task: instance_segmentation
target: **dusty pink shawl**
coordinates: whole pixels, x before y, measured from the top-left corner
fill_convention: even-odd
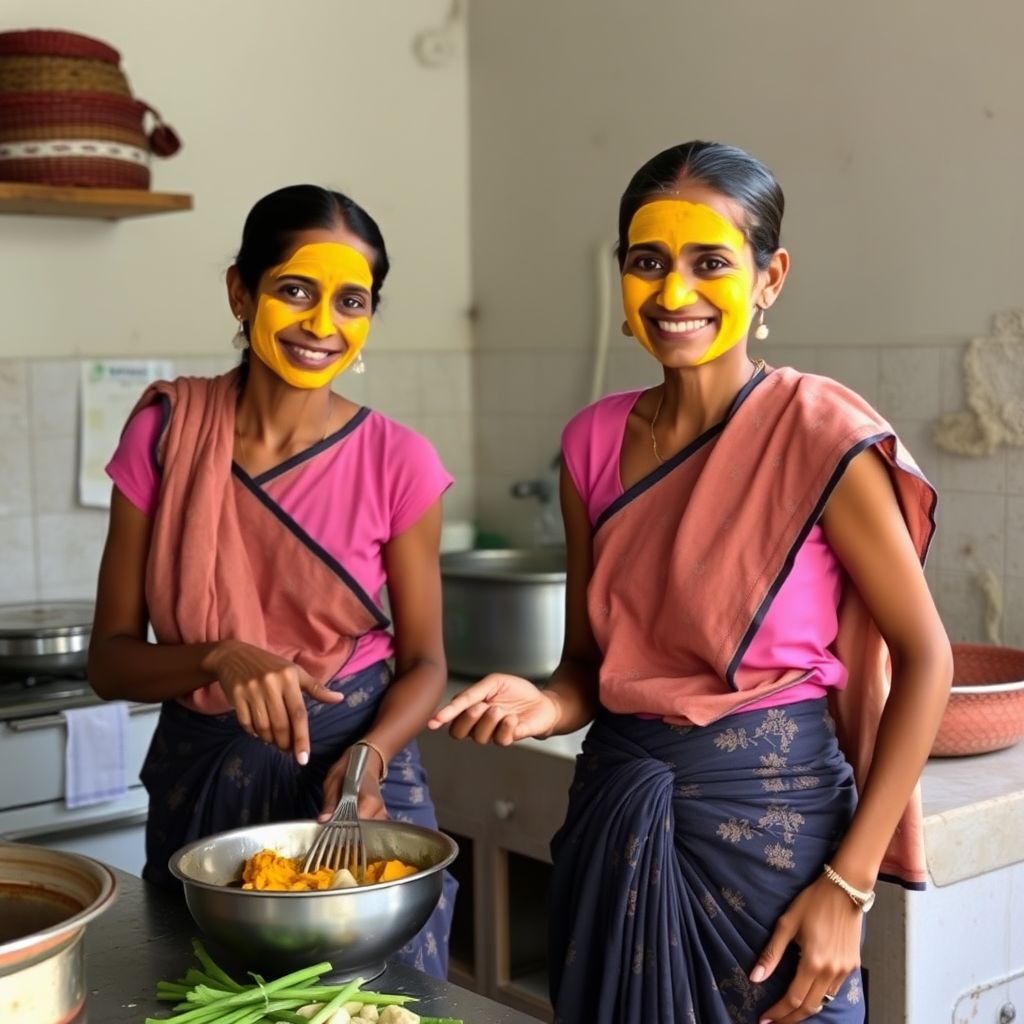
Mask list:
[[[170,403],[171,415],[159,441],[158,458],[162,467],[160,498],[154,522],[146,582],[146,596],[151,624],[159,642],[171,644],[201,643],[230,638],[239,639],[294,661],[320,682],[333,678],[351,654],[356,638],[380,623],[331,566],[313,550],[310,540],[254,485],[248,486],[232,473],[235,414],[238,397],[237,371],[215,378],[183,378],[151,384],[140,400],[137,409],[166,396]],[[182,703],[205,713],[222,713],[233,710],[217,683],[182,698]]]
[[[628,502],[599,527],[595,537],[595,568],[588,595],[590,617],[603,658],[600,680],[601,702],[612,711],[656,713],[671,721],[704,725],[797,681],[801,672],[752,675],[739,665],[745,640],[755,629],[758,614],[852,455],[873,444],[887,462],[909,533],[923,561],[932,535],[935,494],[884,419],[853,392],[828,379],[777,368],[749,393],[713,444],[706,445]],[[878,724],[890,683],[888,653],[880,634],[853,586],[844,588],[835,651],[850,673],[846,688],[829,698],[838,738],[860,785],[868,773]],[[916,790],[882,865],[882,871],[915,883],[926,880],[919,794]]]

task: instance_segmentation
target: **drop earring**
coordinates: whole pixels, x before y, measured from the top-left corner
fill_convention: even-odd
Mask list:
[[[755,330],[754,335],[755,339],[759,341],[764,341],[769,335],[769,327],[764,323],[765,312],[765,308],[760,308],[760,312],[758,325]]]
[[[351,367],[351,369],[354,374],[361,375],[366,372],[366,365],[362,357],[361,353],[358,353]]]
[[[244,321],[241,317],[238,317],[238,324],[237,329],[232,339],[232,346],[237,350],[241,351],[246,349],[249,344],[248,338],[245,332]]]

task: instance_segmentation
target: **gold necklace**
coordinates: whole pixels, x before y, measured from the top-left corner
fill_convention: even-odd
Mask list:
[[[236,417],[235,428],[235,434],[238,439],[242,466],[245,474],[251,478],[247,465],[246,452],[243,436],[239,430]],[[333,410],[331,401],[328,399],[327,416],[324,434],[319,443],[322,443],[327,437],[330,432],[331,423],[333,418]]]
[[[662,406],[664,395],[664,389],[659,397],[655,412],[650,422],[650,433],[653,452],[656,460],[659,466],[664,465],[665,459],[660,455],[655,432],[655,425]],[[749,383],[759,373],[764,370],[766,365],[764,360],[759,358],[752,365],[752,371],[747,383]]]

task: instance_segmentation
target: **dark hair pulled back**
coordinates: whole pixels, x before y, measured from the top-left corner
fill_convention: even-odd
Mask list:
[[[774,253],[780,246],[781,223],[784,211],[784,198],[782,190],[771,171],[744,150],[724,144],[700,141],[690,141],[666,149],[648,161],[633,175],[620,201],[617,256],[621,269],[627,252],[629,227],[638,209],[661,193],[670,193],[685,183],[705,185],[738,202],[746,212],[747,222],[742,227],[753,252],[755,263],[759,271],[767,268]]]
[[[370,215],[346,195],[313,185],[304,184],[284,187],[265,196],[252,207],[244,224],[241,245],[235,263],[241,281],[250,294],[255,295],[261,278],[265,271],[282,263],[296,233],[317,228],[330,229],[340,223],[357,236],[373,250],[371,298],[371,310],[377,309],[381,289],[390,265],[383,237],[377,224]]]

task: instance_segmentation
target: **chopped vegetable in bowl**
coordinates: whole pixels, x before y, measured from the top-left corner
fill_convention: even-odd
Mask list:
[[[246,860],[243,871],[243,889],[267,891],[312,891],[342,888],[395,880],[416,873],[418,869],[399,860],[376,860],[367,864],[363,882],[359,882],[349,869],[343,868],[336,871],[330,868],[322,868],[315,872],[304,873],[301,869],[303,857],[285,857],[269,849],[265,849]]]

